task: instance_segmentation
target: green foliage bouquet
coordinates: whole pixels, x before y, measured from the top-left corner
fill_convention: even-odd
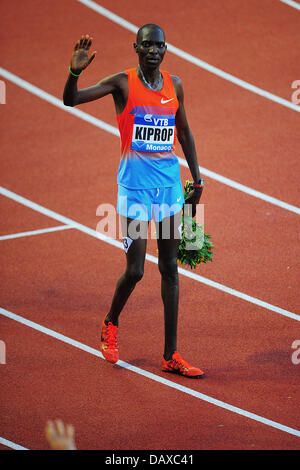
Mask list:
[[[185,215],[183,209],[182,218],[182,234],[177,256],[178,263],[181,265],[187,265],[192,269],[194,269],[202,263],[207,263],[208,261],[212,261],[213,255],[213,245],[210,240],[211,236],[204,233],[204,227],[199,225],[191,216],[189,217]],[[187,195],[193,190],[193,182],[187,180],[184,187],[184,198],[186,199]]]

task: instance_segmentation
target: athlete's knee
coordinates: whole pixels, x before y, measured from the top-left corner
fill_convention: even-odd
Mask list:
[[[132,266],[128,266],[126,271],[125,274],[126,278],[130,284],[135,284],[141,280],[143,276],[144,272],[144,268],[138,265],[130,265]]]
[[[177,257],[174,257],[170,258],[160,258],[158,264],[159,270],[162,276],[165,278],[176,281],[178,277],[178,272]]]

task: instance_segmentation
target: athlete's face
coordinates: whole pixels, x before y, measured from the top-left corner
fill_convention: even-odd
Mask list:
[[[139,57],[139,61],[140,65],[144,68],[153,69],[157,68],[161,63],[164,57],[167,47],[165,42],[165,38],[164,34],[162,30],[158,28],[144,28],[140,33],[137,40],[137,44],[134,44],[135,49]]]

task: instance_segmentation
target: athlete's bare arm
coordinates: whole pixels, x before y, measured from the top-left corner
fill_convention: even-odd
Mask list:
[[[175,120],[177,138],[181,145],[187,162],[194,181],[197,182],[200,180],[200,174],[194,139],[187,120],[184,104],[184,94],[181,80],[177,76],[172,76],[174,86],[179,104]],[[196,205],[199,201],[203,190],[196,189],[191,192],[185,202],[193,205],[193,217],[196,213]]]
[[[126,105],[128,94],[128,82],[126,73],[122,72],[110,76],[103,79],[95,85],[90,87],[79,90],[77,86],[78,78],[70,73],[65,86],[63,96],[63,101],[66,106],[74,106],[101,98],[109,94],[113,95],[116,108],[117,114],[121,113]],[[96,55],[96,51],[93,52],[89,58],[89,52],[92,42],[92,38],[88,35],[82,37],[77,42],[72,53],[70,65],[71,70],[75,75],[79,75],[84,70],[85,70],[95,57]]]

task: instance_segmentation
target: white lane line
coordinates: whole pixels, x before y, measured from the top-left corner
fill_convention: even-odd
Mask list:
[[[65,106],[61,100],[57,98],[26,81],[4,69],[0,66],[0,76],[2,76],[13,83],[38,97],[55,106],[75,116],[96,126],[97,127],[114,135],[119,136],[119,132],[117,128],[100,120],[95,118],[87,113],[84,112],[79,109]]]
[[[5,188],[0,187],[0,194],[9,198],[32,209],[64,224],[69,225],[78,230],[112,245],[123,250],[123,244],[119,241],[111,238],[62,215],[48,209]],[[300,321],[300,315],[291,312],[258,299],[216,282],[183,268],[179,267],[178,272],[183,275],[194,280],[246,301],[297,321]],[[158,265],[158,258],[147,253],[146,256],[146,260]]]
[[[12,234],[1,236],[0,235],[0,240],[5,240],[19,238],[29,236],[42,234],[52,232],[64,230],[73,228],[72,226],[62,225],[64,226],[51,227],[44,229],[40,229],[31,231],[23,232]]]
[[[300,215],[300,208],[285,202],[261,192],[239,183],[235,181],[204,168],[199,167],[200,171],[206,176],[230,187],[236,189],[249,195],[257,198],[286,210]],[[185,159],[178,157],[180,165],[188,168],[188,165]]]
[[[295,2],[296,1],[288,0],[280,0],[281,2],[286,4],[298,10],[300,10],[300,4]]]
[[[86,121],[93,125],[118,137],[119,137],[119,130],[115,127],[84,112],[78,109],[65,106],[62,101],[37,87],[6,70],[0,67],[0,75],[20,87],[68,113]],[[300,213],[300,208],[263,193],[223,176],[207,169],[203,167],[199,166],[200,172],[214,180],[252,196],[299,215]],[[183,159],[179,158],[180,165],[188,168],[187,162]]]
[[[120,360],[117,363],[120,367],[124,368],[149,379],[184,393],[211,404],[247,418],[295,436],[300,437],[300,431],[263,417],[209,396],[187,387],[181,385],[132,365]],[[99,351],[80,342],[48,328],[31,321],[23,317],[13,313],[0,307],[0,314],[29,327],[68,344],[95,356],[105,359]]]
[[[213,66],[202,60],[168,43],[168,51],[193,64],[208,71],[209,72],[245,89],[272,101],[298,112],[300,112],[300,107],[291,102],[247,82],[232,75],[218,68]],[[80,3],[119,25],[124,28],[134,33],[138,30],[137,26],[131,23],[91,0],[76,0]]]
[[[0,437],[0,444],[2,444],[7,447],[11,448],[15,450],[28,450],[30,449],[21,446],[15,443],[4,438]]]

